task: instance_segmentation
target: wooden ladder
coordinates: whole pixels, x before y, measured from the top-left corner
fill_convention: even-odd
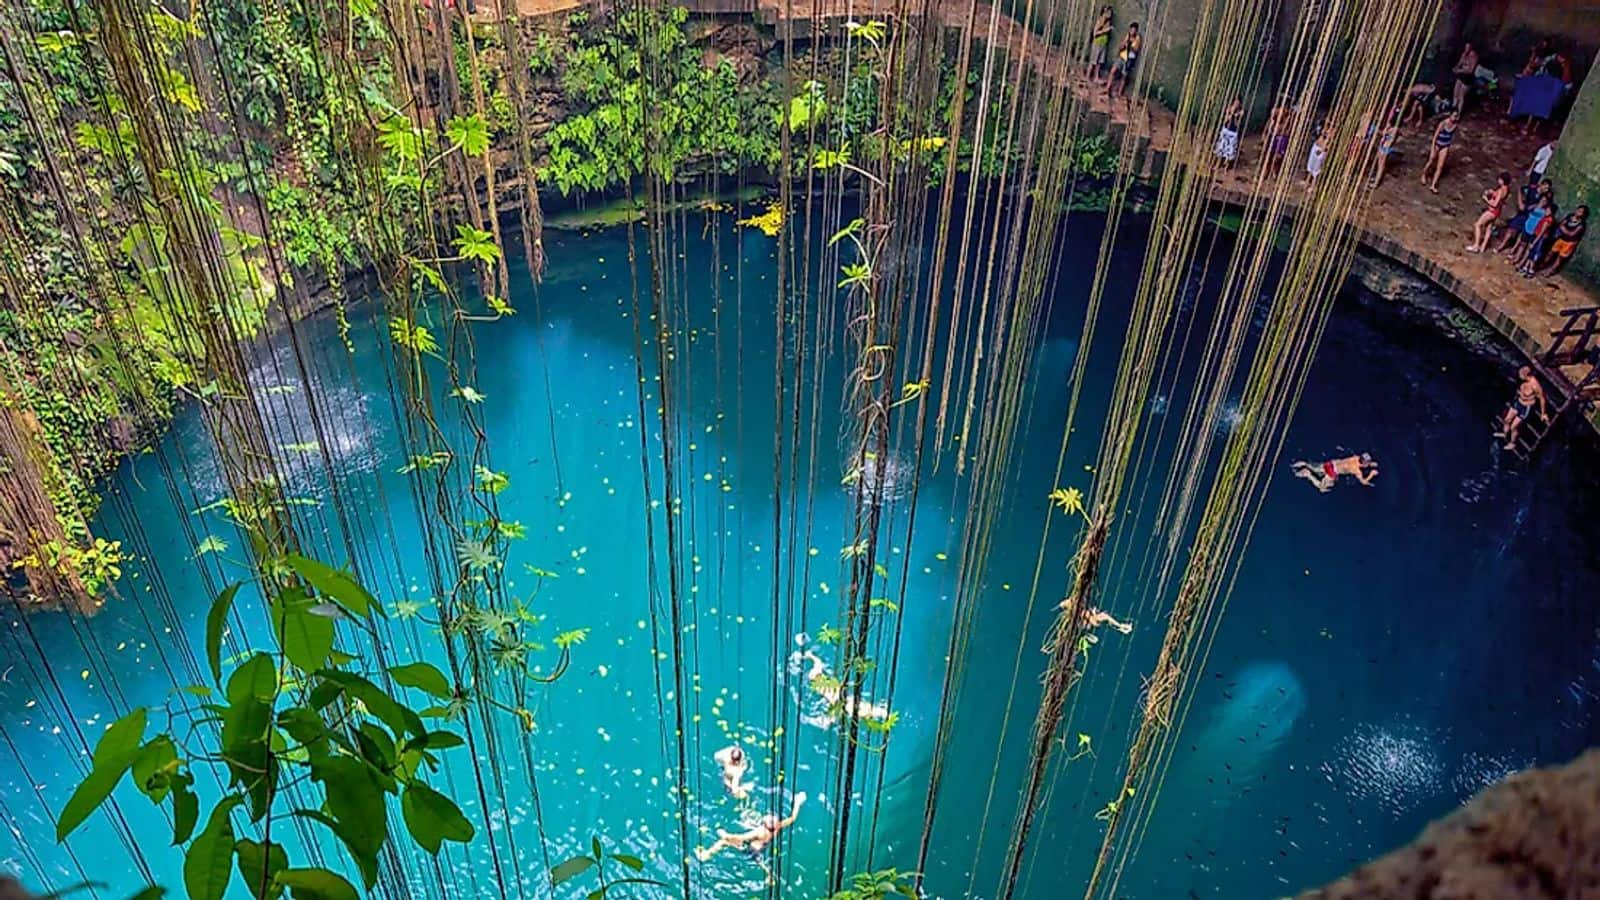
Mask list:
[[[1600,398],[1600,341],[1600,306],[1564,309],[1559,313],[1567,318],[1562,327],[1551,331],[1552,344],[1535,364],[1538,373],[1558,391],[1562,398],[1547,421],[1532,419],[1522,422],[1517,431],[1517,437],[1510,451],[1523,461],[1528,460],[1569,409],[1585,410]],[[1583,365],[1590,367],[1577,383],[1570,382],[1562,368]]]

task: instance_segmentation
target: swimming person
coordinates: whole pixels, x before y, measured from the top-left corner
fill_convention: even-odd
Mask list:
[[[722,769],[722,780],[725,788],[731,796],[738,800],[746,799],[750,793],[751,787],[741,782],[749,767],[749,761],[742,748],[735,744],[717,751],[713,757]]]
[[[1083,625],[1085,629],[1092,630],[1102,625],[1109,625],[1122,634],[1130,634],[1133,629],[1132,623],[1121,622],[1111,615],[1091,605],[1083,613]],[[1058,608],[1062,610],[1069,610],[1075,602],[1075,598],[1069,597],[1058,603]]]
[[[1327,493],[1338,481],[1341,476],[1353,476],[1363,485],[1370,486],[1378,473],[1378,465],[1369,453],[1363,453],[1358,455],[1323,461],[1319,466],[1303,461],[1296,461],[1290,466],[1296,476],[1308,480],[1321,492]]]
[[[724,849],[733,848],[743,849],[752,854],[759,854],[768,847],[781,831],[794,823],[807,797],[803,791],[795,794],[790,816],[781,819],[772,814],[764,815],[744,832],[735,834],[721,829],[717,829],[718,839],[707,848],[696,848],[695,853],[698,861],[705,862]]]
[[[1504,449],[1514,449],[1517,432],[1521,425],[1532,416],[1536,408],[1543,421],[1549,422],[1545,393],[1540,383],[1529,366],[1522,366],[1518,371],[1518,386],[1516,396],[1503,413],[1501,421],[1502,431],[1496,432],[1495,437],[1505,437]]]
[[[829,712],[845,718],[853,714],[860,718],[881,721],[887,720],[890,712],[886,706],[862,698],[858,708],[855,696],[845,694],[842,682],[830,675],[826,663],[808,648],[791,653],[790,662],[795,669],[803,662],[808,662],[810,667],[805,676],[808,686],[828,704]],[[805,648],[806,634],[796,635],[796,643]]]

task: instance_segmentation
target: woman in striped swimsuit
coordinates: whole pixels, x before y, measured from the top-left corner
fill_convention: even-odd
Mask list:
[[[1450,149],[1457,134],[1460,119],[1458,113],[1452,112],[1436,127],[1427,163],[1422,172],[1420,182],[1428,186],[1433,193],[1438,194],[1437,185],[1443,170]],[[1431,182],[1428,175],[1430,167],[1433,171]]]

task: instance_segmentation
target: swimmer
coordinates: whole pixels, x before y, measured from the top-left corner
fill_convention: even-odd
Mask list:
[[[830,709],[837,706],[841,716],[847,718],[852,715],[865,719],[885,721],[891,713],[886,706],[863,699],[858,708],[855,696],[845,696],[841,682],[829,676],[825,662],[808,648],[790,654],[791,664],[797,667],[802,662],[809,662],[810,667],[805,676],[808,686],[827,702]],[[806,635],[796,635],[796,643],[804,647]]]
[[[1327,493],[1337,482],[1341,476],[1354,476],[1363,486],[1371,486],[1378,473],[1378,465],[1369,453],[1363,453],[1359,455],[1327,460],[1317,465],[1302,461],[1295,461],[1291,467],[1296,476],[1308,480],[1321,492]]]
[[[1494,435],[1505,439],[1504,449],[1515,449],[1517,429],[1533,415],[1536,406],[1541,420],[1549,422],[1545,395],[1542,386],[1530,367],[1524,366],[1518,370],[1518,387],[1516,396],[1503,413],[1501,421],[1502,430]]]
[[[803,791],[795,794],[790,816],[782,819],[772,814],[765,815],[752,827],[742,833],[734,834],[721,829],[717,829],[718,839],[708,848],[696,848],[695,853],[698,861],[705,862],[724,849],[733,848],[743,849],[753,854],[758,854],[767,848],[781,831],[794,823],[807,796]]]
[[[725,788],[731,796],[738,800],[746,799],[749,795],[751,787],[741,782],[749,767],[749,761],[742,748],[737,745],[731,745],[717,751],[713,757],[722,769],[722,780]]]
[[[1091,606],[1085,611],[1083,625],[1085,629],[1092,630],[1102,625],[1108,625],[1124,635],[1130,634],[1133,629],[1133,624],[1119,621],[1110,614]],[[1064,610],[1070,609],[1074,601],[1070,596],[1059,604],[1058,608]]]

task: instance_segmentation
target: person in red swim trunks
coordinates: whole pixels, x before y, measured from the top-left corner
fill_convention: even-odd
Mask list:
[[[1363,485],[1371,486],[1378,473],[1378,465],[1369,453],[1363,453],[1358,455],[1324,461],[1318,464],[1301,461],[1294,462],[1291,467],[1297,477],[1306,479],[1321,492],[1327,493],[1336,484],[1341,476],[1353,476]]]

